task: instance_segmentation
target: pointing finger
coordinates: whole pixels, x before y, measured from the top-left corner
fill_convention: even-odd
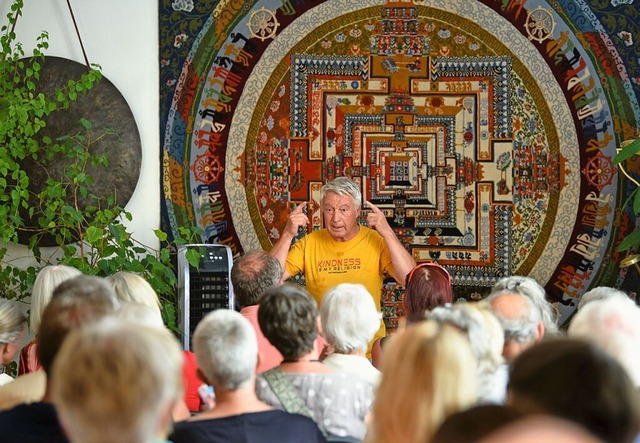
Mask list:
[[[307,202],[303,202],[295,208],[292,212],[292,214],[297,214],[302,213],[303,209],[307,206]]]
[[[382,211],[376,206],[370,202],[368,201],[366,201],[366,203],[371,210],[376,213],[381,213]]]

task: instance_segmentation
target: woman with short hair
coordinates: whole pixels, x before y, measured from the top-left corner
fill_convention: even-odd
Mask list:
[[[74,267],[65,265],[51,265],[43,268],[37,274],[33,287],[31,297],[30,320],[30,331],[35,337],[21,350],[18,371],[18,375],[34,372],[41,368],[37,350],[37,338],[43,313],[50,301],[55,288],[62,283],[75,277],[82,275],[82,272]]]
[[[368,345],[373,338],[379,327],[381,315],[377,310],[371,295],[363,285],[357,284],[344,283],[331,288],[324,296],[320,308],[320,315],[322,327],[321,333],[332,348],[332,352],[322,362],[340,372],[350,373],[358,375],[377,385],[380,375],[379,370],[373,366],[366,356]]]
[[[365,430],[364,419],[373,400],[373,387],[371,383],[356,375],[337,372],[318,360],[318,351],[314,345],[318,330],[318,315],[315,301],[303,287],[291,284],[284,284],[270,289],[262,296],[258,313],[259,324],[266,338],[279,350],[283,357],[281,365],[258,376],[256,390],[259,398],[266,403],[289,412],[298,412],[311,417],[326,436],[363,438]]]
[[[26,327],[26,317],[15,303],[5,299],[0,299],[0,365],[9,365],[17,353],[20,349],[21,343]],[[5,373],[0,373],[0,386],[14,380],[12,377]]]

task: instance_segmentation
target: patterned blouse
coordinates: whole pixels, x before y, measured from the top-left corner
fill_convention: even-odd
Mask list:
[[[347,436],[363,439],[365,432],[365,418],[374,399],[374,393],[373,384],[355,374],[337,373],[283,373],[284,378],[292,384],[305,403],[311,414],[311,418],[315,421],[325,435],[342,437]],[[256,386],[257,395],[263,401],[279,409],[283,408],[278,398],[262,375],[258,375]]]

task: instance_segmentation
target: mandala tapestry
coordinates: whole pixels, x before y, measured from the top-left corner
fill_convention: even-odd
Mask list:
[[[592,286],[603,285],[637,289],[638,271],[618,266],[627,254],[615,253],[618,244],[637,222],[624,202],[633,188],[611,161],[621,142],[637,137],[640,118],[640,7],[631,0],[557,0],[481,0],[420,1],[344,0],[311,1],[279,0],[163,0],[160,4],[160,43],[163,228],[176,236],[182,226],[200,226],[204,231],[203,242],[229,245],[235,254],[258,248],[269,250],[278,239],[291,209],[306,201],[311,230],[323,227],[318,194],[323,183],[337,176],[351,176],[361,187],[364,197],[381,208],[402,242],[418,262],[435,260],[451,271],[457,297],[480,299],[500,277],[516,274],[532,276],[543,285],[565,319],[574,311],[576,299]],[[383,289],[383,310],[389,327],[395,327],[403,288],[389,278]]]

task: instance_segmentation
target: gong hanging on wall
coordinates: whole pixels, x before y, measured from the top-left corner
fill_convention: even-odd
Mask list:
[[[40,140],[46,136],[54,140],[63,136],[81,134],[91,140],[90,151],[93,155],[108,155],[108,166],[87,167],[87,173],[94,177],[95,183],[89,187],[90,191],[102,200],[111,195],[115,196],[117,205],[124,207],[133,193],[139,177],[141,162],[141,144],[140,135],[132,111],[124,98],[115,86],[104,75],[88,92],[78,95],[77,100],[71,103],[68,109],[54,112],[46,120],[46,127],[39,132]],[[49,96],[57,89],[66,86],[69,79],[78,80],[87,69],[85,65],[60,57],[46,56],[41,64],[40,78],[37,91]],[[58,156],[44,163],[28,160],[23,161],[22,165],[29,177],[31,195],[36,195],[45,188],[47,178],[62,180],[66,168],[71,164],[71,160]],[[26,210],[23,216],[27,227],[18,234],[20,244],[28,244],[32,234],[38,227],[35,220],[31,219]],[[38,246],[54,246],[57,244],[52,235],[43,235],[38,241]],[[80,209],[86,208],[88,204],[95,204],[80,195],[78,205]],[[88,130],[80,123],[83,118],[92,124]],[[29,206],[46,204],[46,202],[29,201]]]

